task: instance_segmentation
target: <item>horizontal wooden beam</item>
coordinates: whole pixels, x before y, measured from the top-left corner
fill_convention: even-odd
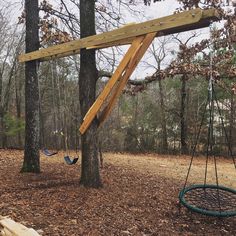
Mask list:
[[[47,60],[71,55],[78,54],[82,48],[103,48],[120,45],[129,44],[137,37],[151,33],[156,32],[156,37],[190,30],[205,27],[209,25],[211,21],[218,20],[218,12],[214,9],[209,9],[205,10],[199,9],[195,9],[187,11],[156,19],[148,21],[142,23],[134,24],[111,31],[95,35],[65,43],[49,47],[50,48],[43,49],[25,54],[19,55],[19,61],[23,62],[35,60]]]

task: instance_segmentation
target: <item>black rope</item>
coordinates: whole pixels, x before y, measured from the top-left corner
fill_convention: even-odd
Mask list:
[[[190,162],[188,170],[185,181],[184,185],[184,189],[186,187],[189,175],[193,161],[194,155],[195,157],[196,149],[197,145],[200,137],[201,129],[203,125],[204,120],[207,106],[208,104],[208,99],[205,104],[204,110],[203,113],[202,118],[198,131],[196,138],[196,140],[194,146],[192,150],[192,153]]]
[[[214,162],[215,176],[217,188],[216,190],[217,194],[217,201],[219,209],[219,212],[221,212],[221,204],[219,186],[218,172],[217,168],[216,157],[215,153],[212,153],[213,155]],[[212,108],[211,106],[212,112],[212,117],[211,134],[211,148],[213,152],[213,145],[212,147],[214,140],[214,126],[213,128],[214,120],[214,97],[216,102],[217,102],[216,97],[214,95],[215,91],[214,90],[214,86],[212,83]]]
[[[233,209],[234,204],[236,196],[236,192],[234,190],[219,186],[218,172],[217,168],[216,153],[213,147],[216,143],[216,139],[214,131],[214,114],[215,112],[214,101],[216,101],[217,106],[221,122],[225,135],[228,145],[229,151],[233,160],[234,165],[236,170],[236,163],[232,153],[231,146],[227,135],[222,116],[214,89],[213,82],[212,66],[213,62],[212,52],[210,52],[210,59],[211,71],[209,82],[208,93],[208,97],[202,118],[201,124],[199,128],[195,144],[193,148],[192,155],[186,178],[183,190],[179,193],[179,199],[181,203],[191,210],[199,213],[204,214],[215,216],[231,216],[236,215],[236,211],[235,210],[227,212],[229,205],[229,209]],[[191,186],[186,188],[186,186],[192,165],[195,153],[206,111],[207,105],[209,106],[209,118],[207,136],[206,160],[205,167],[204,185],[199,185]],[[207,185],[207,177],[209,157],[210,155],[213,156],[214,164],[216,185]],[[221,194],[222,190],[224,192]]]
[[[220,109],[218,101],[215,93],[214,88],[213,89],[213,94],[215,98],[219,114],[221,122],[225,135],[226,140],[228,147],[228,148],[230,155],[232,158],[234,164],[235,170],[236,168],[236,162],[234,157],[233,154],[230,143],[229,144],[229,140],[226,130],[223,119],[222,113]]]
[[[217,191],[217,200],[220,212],[221,212],[221,199],[220,201],[221,197],[220,199],[219,186],[218,174],[216,161],[216,157],[214,154],[214,160],[215,174],[216,179]]]
[[[52,93],[53,110],[53,130],[53,140],[55,140],[55,143],[52,145],[56,145],[53,147],[56,147],[56,150],[59,150],[59,143],[58,136],[60,135],[59,132],[58,124],[58,119],[56,110],[55,93],[55,74],[56,64],[53,62],[51,63],[50,64],[51,79]]]
[[[224,130],[228,144],[228,138],[224,124],[223,118],[215,92],[213,84],[212,85],[212,91],[210,87],[208,93],[208,98],[206,102],[200,126],[197,134],[196,141],[193,148],[192,155],[186,178],[183,190],[180,193],[179,198],[180,202],[190,209],[196,211],[200,213],[205,214],[216,216],[221,216],[236,215],[236,195],[234,190],[228,189],[219,185],[218,171],[217,166],[217,161],[216,154],[214,150],[215,141],[214,124],[215,106],[215,102],[216,102],[222,126]],[[186,186],[190,172],[200,135],[206,112],[208,106],[209,110],[208,132],[207,139],[206,158],[205,175],[204,184],[194,189],[193,187],[190,192]],[[210,156],[213,156],[214,165],[215,173],[215,177],[216,185],[212,186],[207,184],[207,179],[208,165]],[[232,151],[230,148],[230,152],[232,155]]]
[[[212,83],[210,88],[209,86],[208,92],[208,96],[209,112],[209,120],[208,127],[207,144],[206,157],[205,170],[204,181],[204,185],[206,185],[206,183],[208,168],[209,154],[213,153],[212,152],[212,137],[213,119],[213,105],[214,107],[212,92]]]

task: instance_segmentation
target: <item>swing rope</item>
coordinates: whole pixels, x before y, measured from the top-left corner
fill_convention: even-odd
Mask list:
[[[230,143],[228,135],[226,131],[226,130],[223,119],[222,113],[219,106],[218,100],[216,96],[215,91],[214,94],[216,102],[217,107],[219,112],[219,116],[221,121],[221,125],[222,125],[225,135],[226,141],[228,146],[228,150],[234,164],[235,169],[236,171],[236,161],[234,157],[232,149]]]
[[[55,93],[54,80],[55,76],[54,73],[54,69],[53,64],[50,63],[51,76],[53,92],[52,94],[53,106],[53,119],[54,123],[53,121],[54,131],[52,133],[53,135],[56,139],[56,146],[57,150],[58,150],[58,140],[57,136],[58,134],[58,130],[56,118],[55,106],[55,102],[54,91]],[[55,155],[59,153],[57,152],[59,151],[55,151],[52,152],[47,149],[48,148],[43,148],[42,151],[45,156],[50,157]]]
[[[68,122],[68,118],[66,112],[65,114],[66,109],[67,99],[66,94],[68,94],[68,93],[64,91],[64,107],[63,111],[64,115],[64,134],[65,132],[64,141],[66,155],[64,157],[65,162],[67,165],[71,165],[76,164],[79,158],[78,159],[77,152],[77,148],[76,151],[76,157],[70,157],[69,152],[69,148],[70,148],[68,144],[69,144],[68,137],[68,126],[67,128]]]
[[[192,211],[211,216],[225,217],[232,216],[236,216],[236,190],[219,185],[218,171],[217,168],[216,156],[213,150],[213,143],[214,135],[213,131],[214,111],[214,105],[213,101],[210,101],[211,97],[209,94],[206,104],[202,118],[202,121],[197,134],[196,142],[194,146],[190,163],[184,185],[184,188],[180,191],[179,196],[180,203]],[[207,105],[209,106],[209,112],[210,114],[208,128],[206,158],[204,184],[193,185],[188,187],[186,187],[192,165],[194,156],[195,156],[196,148],[198,142],[202,127]],[[213,156],[214,165],[215,173],[216,185],[212,185],[207,184],[208,163],[210,156]],[[223,119],[215,93],[214,86],[212,86],[212,96],[216,101],[218,111],[222,126],[224,130],[226,139],[233,162],[236,170],[234,155],[233,157],[232,152],[229,142]]]

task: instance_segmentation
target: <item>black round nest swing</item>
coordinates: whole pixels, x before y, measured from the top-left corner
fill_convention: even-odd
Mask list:
[[[183,189],[179,192],[179,199],[180,203],[191,211],[210,216],[223,217],[236,216],[236,190],[220,185],[219,184],[217,169],[216,158],[216,152],[213,148],[214,140],[213,124],[214,118],[214,101],[215,101],[218,112],[220,119],[225,135],[228,146],[229,153],[232,158],[235,169],[236,171],[236,164],[231,148],[221,113],[214,89],[213,83],[213,79],[210,79],[208,91],[208,99],[205,105],[205,111],[204,109],[202,120],[198,132],[195,145],[192,152],[192,156]],[[209,109],[209,119],[208,130],[207,145],[206,156],[205,175],[204,184],[199,184],[187,186],[187,183],[190,172],[195,154],[198,141],[200,136],[201,130],[203,124],[204,118],[207,108]],[[216,184],[207,184],[207,172],[208,162],[210,157],[213,157],[215,173]]]

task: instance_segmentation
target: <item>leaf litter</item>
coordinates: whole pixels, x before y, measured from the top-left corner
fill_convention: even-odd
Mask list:
[[[104,168],[100,170],[104,188],[96,189],[88,189],[79,185],[80,171],[80,164],[69,166],[63,162],[63,152],[52,158],[41,157],[41,174],[23,174],[19,173],[23,160],[23,151],[15,150],[0,150],[0,180],[1,190],[0,215],[10,217],[14,220],[27,226],[32,227],[43,235],[57,236],[62,235],[71,236],[88,235],[122,235],[148,236],[161,235],[236,235],[236,217],[222,219],[205,216],[190,212],[178,204],[178,193],[182,187],[189,162],[189,156],[163,156],[151,154],[143,155],[137,155],[110,153],[104,153]],[[236,173],[230,170],[230,162],[226,159],[222,159],[220,163],[226,173],[222,172],[229,184],[234,187],[235,181],[232,176]],[[199,179],[201,166],[204,162],[204,158],[198,158],[194,177]]]

